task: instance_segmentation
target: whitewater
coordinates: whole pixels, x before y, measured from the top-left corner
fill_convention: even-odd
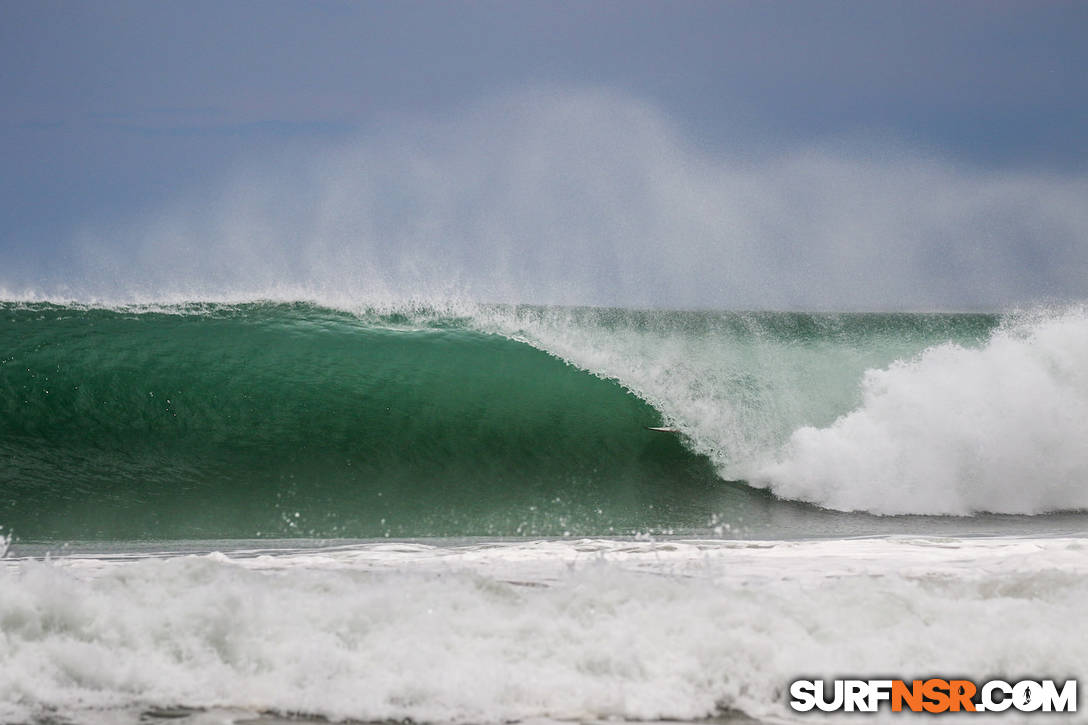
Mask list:
[[[1074,675],[1088,666],[1084,604],[1088,555],[1084,539],[892,539],[791,542],[629,542],[593,540],[448,545],[397,543],[302,549],[280,542],[279,549],[186,555],[66,556],[46,561],[14,559],[0,564],[0,617],[5,635],[0,647],[0,718],[11,723],[56,717],[76,722],[137,722],[144,712],[203,707],[208,722],[243,722],[265,712],[369,721],[494,722],[534,719],[581,721],[723,718],[722,722],[789,719],[784,693],[788,682],[802,675],[971,673],[983,678],[1004,673]]]
[[[23,298],[0,303],[0,491],[0,722],[135,722],[167,716],[193,724],[286,718],[446,723],[627,720],[803,721],[787,706],[788,683],[801,677],[965,675],[972,679],[1075,678],[1086,671],[1088,416],[1088,310],[1075,304],[1000,314],[674,311],[452,303],[349,304],[316,299],[220,299],[93,303]]]

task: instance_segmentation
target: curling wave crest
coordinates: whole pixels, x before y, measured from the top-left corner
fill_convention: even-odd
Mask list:
[[[692,449],[711,458],[722,477],[769,489],[779,498],[803,501],[831,509],[888,514],[1033,514],[1088,509],[1088,337],[1088,312],[1083,305],[1004,315],[856,315],[771,313],[715,314],[584,312],[549,309],[502,320],[501,326],[583,368],[618,381],[660,410]]]

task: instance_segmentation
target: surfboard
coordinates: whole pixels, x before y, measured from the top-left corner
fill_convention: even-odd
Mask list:
[[[672,433],[676,434],[681,433],[679,429],[672,427],[664,427],[666,426],[659,427],[645,426],[646,430],[665,433]]]

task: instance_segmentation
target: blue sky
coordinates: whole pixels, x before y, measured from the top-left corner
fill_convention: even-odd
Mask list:
[[[692,186],[706,163],[728,175],[743,167],[767,183],[769,168],[820,155],[822,184],[836,162],[863,164],[847,177],[917,178],[918,192],[937,174],[953,196],[1028,200],[1039,196],[1042,184],[1056,184],[1056,197],[1077,199],[1088,165],[1088,4],[1070,2],[285,2],[0,2],[0,9],[0,264],[0,286],[17,289],[88,275],[88,257],[110,252],[153,259],[155,248],[184,241],[149,241],[148,218],[207,216],[211,196],[234,199],[240,178],[262,173],[261,190],[269,199],[301,196],[291,181],[354,153],[366,169],[381,167],[390,186],[417,185],[407,202],[373,195],[363,206],[417,214],[433,193],[409,179],[408,160],[423,157],[449,174],[453,157],[468,155],[519,123],[524,135],[504,142],[521,149],[542,133],[525,114],[555,119],[557,147],[588,126],[580,113],[643,119],[632,126],[592,131],[605,137],[646,134],[647,144],[668,144]],[[939,293],[891,300],[890,306],[999,305],[1037,298],[1082,297],[1088,290],[1047,270],[1064,266],[1087,271],[1083,220],[1072,203],[1029,211],[1060,226],[1059,239],[1023,232],[996,241],[1009,265],[972,278],[970,294]],[[704,295],[670,297],[674,281],[659,285],[665,304],[761,304],[760,294],[719,295],[708,278]],[[504,251],[498,240],[481,252],[466,230],[461,236],[441,230],[448,213],[431,221],[457,260]],[[580,283],[592,293],[575,292],[569,301],[627,301],[612,272]],[[768,306],[813,305],[822,300],[797,276],[790,291],[765,298]],[[708,220],[706,238],[681,249],[683,259],[699,263],[699,249],[740,244]],[[814,218],[838,217],[850,199],[812,200]],[[597,166],[622,172],[639,149],[618,148]],[[846,292],[826,298],[826,304],[879,306],[875,288],[855,301]],[[509,231],[538,246],[551,244],[541,227]],[[552,185],[589,183],[584,170],[547,177]],[[370,246],[351,257],[360,263],[397,254]],[[771,286],[773,255],[750,260]],[[915,274],[941,263],[911,256]],[[349,229],[323,247],[352,246]],[[574,235],[615,231],[607,228],[564,227]],[[893,228],[885,212],[872,212],[884,234]],[[400,161],[375,161],[390,148],[402,149]],[[662,167],[639,161],[638,174],[656,174]],[[340,168],[337,178],[349,187],[362,183]],[[408,247],[419,231],[391,233]],[[772,237],[803,228],[800,222],[775,228]],[[471,164],[456,168],[472,179],[483,171]],[[590,261],[603,269],[615,246]],[[975,246],[1004,232],[994,224]],[[762,244],[755,222],[747,246]],[[565,206],[557,212],[565,225],[574,213]],[[474,203],[497,205],[493,194]],[[589,137],[571,143],[601,146]],[[296,202],[295,218],[309,211]]]

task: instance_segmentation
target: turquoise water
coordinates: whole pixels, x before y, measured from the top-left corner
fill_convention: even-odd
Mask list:
[[[950,340],[978,347],[999,326],[993,315],[859,315],[698,313],[548,308],[477,308],[464,315],[430,309],[346,312],[303,303],[192,304],[165,308],[123,308],[7,303],[0,310],[0,492],[0,523],[22,541],[85,540],[534,536],[774,532],[787,535],[887,531],[920,526],[859,514],[833,513],[746,485],[737,452],[780,445],[798,425],[831,423],[857,404],[859,380],[868,368]],[[727,418],[700,417],[699,394],[712,403],[728,397],[734,405]],[[1005,517],[987,517],[966,526],[986,530],[1006,528]],[[619,359],[630,367],[617,377],[591,367]],[[678,425],[681,435],[648,431],[663,424]],[[590,358],[580,367],[566,361],[580,351]],[[652,358],[664,349],[676,359],[666,365]],[[658,384],[656,391],[640,390],[631,380]],[[714,434],[725,441],[716,448],[705,443]]]

